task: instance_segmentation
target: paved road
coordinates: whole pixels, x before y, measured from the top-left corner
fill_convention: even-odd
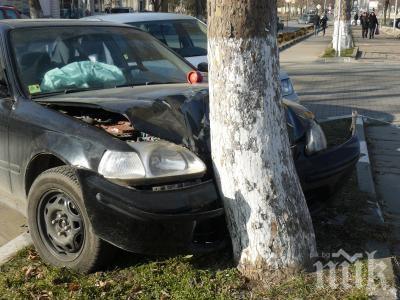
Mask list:
[[[284,51],[280,55],[281,67],[287,71],[293,80],[295,88],[298,93],[303,104],[316,113],[319,118],[350,114],[354,108],[360,113],[367,116],[392,122],[400,122],[400,86],[398,82],[400,75],[400,54],[399,41],[395,41],[393,37],[386,35],[380,35],[374,40],[361,40],[359,29],[355,29],[354,35],[362,53],[362,58],[352,63],[347,63],[333,59],[329,63],[317,58],[331,42],[330,36],[332,28],[329,29],[326,37],[311,38]]]
[[[6,206],[0,203],[0,247],[2,246],[12,239],[13,239],[27,230],[26,225],[26,220],[21,214],[14,210],[9,208]]]
[[[285,21],[281,20],[284,24],[284,28],[282,32],[294,32],[300,29],[301,28],[306,27],[311,25],[299,24],[296,22],[298,21],[289,21],[287,25],[286,19]]]

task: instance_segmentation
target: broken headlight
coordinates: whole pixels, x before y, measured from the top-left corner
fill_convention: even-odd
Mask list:
[[[322,129],[318,123],[313,120],[310,120],[310,127],[307,133],[307,138],[306,153],[310,155],[323,150],[327,148],[327,141],[324,133]]]
[[[162,141],[156,142],[127,142],[134,150],[134,152],[120,152],[106,151],[99,166],[99,173],[108,178],[140,182],[144,182],[148,180],[156,181],[169,179],[182,176],[189,177],[200,177],[205,173],[206,167],[202,160],[186,148],[170,143]],[[122,176],[117,176],[119,171]],[[110,152],[116,154],[109,155]]]

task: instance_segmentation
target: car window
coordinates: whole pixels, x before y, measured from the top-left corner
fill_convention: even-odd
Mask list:
[[[4,13],[2,9],[0,9],[0,19],[5,19],[5,17]]]
[[[18,15],[17,14],[14,10],[8,9],[6,9],[5,12],[7,16],[8,19],[18,19]]]
[[[177,56],[158,41],[146,33],[129,28],[111,27],[71,27],[27,28],[15,29],[11,31],[11,40],[18,69],[18,76],[24,88],[32,95],[37,95],[52,92],[61,92],[88,89],[98,89],[114,87],[122,85],[143,85],[151,83],[179,83],[186,82],[187,73],[192,70],[191,66]]]
[[[127,23],[148,32],[165,44],[181,55],[185,57],[203,56],[207,55],[207,29],[204,24],[196,20],[164,20],[160,21],[138,22]]]

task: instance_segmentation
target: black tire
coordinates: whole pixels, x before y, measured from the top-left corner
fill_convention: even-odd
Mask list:
[[[48,263],[60,267],[65,267],[83,273],[90,273],[104,266],[107,262],[114,247],[97,237],[93,230],[85,208],[81,188],[74,168],[70,166],[62,166],[47,170],[37,177],[30,190],[28,197],[28,222],[31,236],[37,251],[42,259]]]

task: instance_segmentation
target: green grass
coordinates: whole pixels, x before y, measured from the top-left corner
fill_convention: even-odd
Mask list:
[[[220,253],[216,255],[200,258],[183,256],[167,259],[146,260],[134,263],[126,263],[126,267],[119,267],[113,270],[91,274],[86,276],[78,274],[62,268],[55,268],[42,263],[33,249],[29,248],[19,252],[15,258],[0,269],[0,299],[48,299],[42,297],[47,296],[51,299],[93,299],[97,298],[114,299],[256,299],[347,299],[366,299],[367,294],[365,287],[348,289],[316,288],[315,274],[302,274],[289,278],[281,283],[270,283],[266,286],[258,283],[251,283],[241,276],[236,269],[232,267],[230,259],[226,254]]]
[[[0,299],[163,299],[291,299],[369,299],[366,287],[366,262],[363,263],[363,284],[359,289],[353,284],[350,289],[325,287],[316,288],[316,275],[312,273],[303,273],[280,282],[257,283],[249,281],[241,276],[234,266],[229,249],[205,256],[181,256],[170,258],[152,258],[133,255],[121,252],[116,256],[111,269],[84,276],[62,268],[56,268],[43,263],[31,247],[22,251],[12,260],[0,268]],[[366,241],[371,238],[384,240],[388,238],[386,228],[375,228],[365,223],[362,218],[368,196],[358,191],[354,173],[349,180],[331,201],[320,198],[328,204],[313,219],[319,252],[334,252],[341,248],[352,254],[362,251]],[[322,124],[332,145],[343,142],[343,135],[348,133],[349,120]],[[329,222],[339,216],[344,217],[345,221],[339,224]],[[354,281],[354,268],[353,266],[351,280]]]
[[[332,47],[328,47],[325,51],[322,56],[324,58],[336,57],[336,52]],[[353,52],[354,48],[354,47],[347,49],[341,52],[341,57],[352,57]]]

